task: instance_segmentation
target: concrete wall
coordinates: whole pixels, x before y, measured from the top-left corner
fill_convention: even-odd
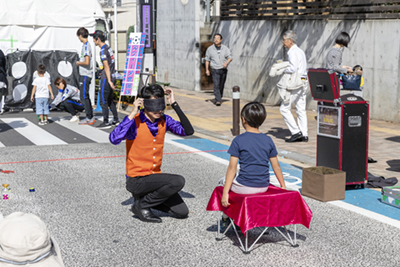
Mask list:
[[[223,43],[231,48],[234,60],[230,65],[225,89],[227,97],[231,95],[230,88],[236,85],[241,86],[241,98],[248,100],[256,100],[272,104],[279,104],[279,96],[276,89],[277,78],[272,78],[267,75],[273,63],[278,59],[286,59],[286,51],[282,48],[281,37],[282,33],[288,29],[294,29],[298,34],[298,45],[305,51],[308,62],[308,68],[317,68],[324,67],[327,51],[334,45],[336,36],[342,31],[348,32],[352,39],[348,48],[344,50],[342,64],[352,66],[359,64],[364,68],[364,98],[370,101],[370,118],[391,121],[400,122],[399,67],[400,20],[360,21],[299,21],[294,22],[290,21],[224,21],[214,25],[213,32],[220,32],[224,37]],[[308,108],[315,109],[316,105],[309,94],[308,101]]]
[[[185,1],[177,0],[169,0],[167,1],[158,1],[157,12],[157,65],[158,69],[157,80],[164,81],[165,72],[168,71],[168,81],[174,86],[190,90],[200,90],[200,48],[196,47],[196,43],[200,43],[200,27],[202,26],[201,17],[203,13],[200,1],[188,1],[185,6]]]
[[[352,39],[348,48],[344,50],[342,64],[352,66],[359,64],[364,67],[364,98],[370,101],[370,118],[391,121],[400,122],[399,74],[400,38],[399,30],[400,26],[400,20],[359,21],[355,20],[337,21],[322,21],[299,20],[295,21],[223,21],[212,25],[214,33],[219,32],[224,36],[223,43],[232,49],[233,61],[230,65],[224,95],[231,96],[231,88],[236,85],[240,86],[242,99],[255,100],[272,104],[279,104],[281,100],[275,86],[280,78],[272,78],[267,75],[273,63],[278,59],[287,59],[286,52],[283,48],[281,41],[281,36],[287,29],[294,29],[298,34],[298,45],[305,51],[309,68],[317,68],[324,67],[325,58],[330,47],[334,45],[336,36],[342,31],[348,32]],[[199,40],[198,32],[203,23],[205,14],[202,6],[196,1],[188,1],[187,5],[183,5],[180,0],[158,1],[158,16],[157,23],[158,39],[157,43],[158,47],[157,59],[158,63],[158,80],[163,80],[165,71],[169,71],[169,81],[172,85],[189,90],[199,90],[200,60],[199,50],[195,45]],[[315,109],[317,104],[308,94],[308,109]]]

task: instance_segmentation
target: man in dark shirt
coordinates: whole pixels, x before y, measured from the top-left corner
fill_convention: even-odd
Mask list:
[[[104,33],[98,29],[92,34],[89,35],[93,37],[94,44],[100,48],[101,48],[100,54],[103,65],[103,70],[101,73],[101,79],[99,84],[100,96],[100,105],[102,109],[103,117],[103,122],[96,128],[102,129],[106,129],[110,128],[114,125],[119,124],[118,113],[114,102],[113,101],[113,90],[115,90],[115,84],[114,86],[115,78],[115,64],[114,55],[112,50],[105,42],[106,38]],[[109,112],[107,111],[109,106],[114,116],[113,122],[109,122],[108,119]]]

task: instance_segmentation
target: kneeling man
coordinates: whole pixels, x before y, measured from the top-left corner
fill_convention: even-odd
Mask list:
[[[185,180],[182,176],[174,174],[161,173],[161,168],[165,133],[168,131],[180,136],[188,136],[194,133],[193,127],[176,102],[172,89],[166,89],[165,93],[169,95],[168,101],[179,117],[180,122],[176,121],[167,115],[163,114],[165,108],[164,91],[162,87],[158,85],[151,85],[143,88],[140,93],[140,97],[134,102],[132,112],[114,129],[109,138],[111,142],[117,146],[122,140],[126,140],[126,189],[134,195],[135,201],[132,207],[132,212],[143,221],[148,222],[162,222],[161,218],[152,213],[151,209],[156,209],[168,213],[177,218],[186,218],[188,214],[188,208],[178,193],[184,186]],[[144,105],[144,109],[140,112],[138,108]]]

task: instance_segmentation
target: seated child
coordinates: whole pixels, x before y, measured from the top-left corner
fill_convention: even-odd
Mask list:
[[[351,75],[353,75],[351,76],[357,75],[361,76],[360,83],[360,85],[358,89],[350,89],[342,88],[343,86],[341,85],[341,95],[350,94],[357,95],[355,96],[363,97],[363,88],[364,80],[362,76],[363,72],[362,66],[358,65],[357,65],[353,67],[352,71],[353,71]],[[342,84],[342,81],[341,82]]]
[[[277,156],[278,154],[275,145],[270,137],[260,132],[259,128],[266,118],[266,111],[263,105],[257,102],[250,102],[244,106],[241,112],[241,120],[246,132],[234,138],[228,152],[231,156],[225,180],[221,202],[224,207],[230,206],[228,194],[230,190],[239,194],[254,194],[266,192],[270,183],[269,166],[271,165],[282,189],[286,189],[284,180]],[[237,165],[239,161],[240,167],[239,174],[236,176]]]
[[[358,65],[357,65],[353,67],[353,70],[354,74],[359,75],[361,76],[360,90],[358,91],[356,90],[352,91],[353,94],[360,97],[363,97],[363,88],[364,80],[362,76],[363,75],[363,70],[362,66]]]

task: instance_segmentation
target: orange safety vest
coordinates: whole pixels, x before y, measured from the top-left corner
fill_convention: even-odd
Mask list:
[[[139,114],[134,117],[137,129],[136,138],[133,140],[126,140],[126,148],[127,152],[126,163],[126,172],[127,176],[132,177],[143,176],[155,173],[161,173],[161,169],[164,141],[166,130],[165,121],[162,116],[158,123],[158,134],[154,137],[148,128],[146,123],[141,121]]]

